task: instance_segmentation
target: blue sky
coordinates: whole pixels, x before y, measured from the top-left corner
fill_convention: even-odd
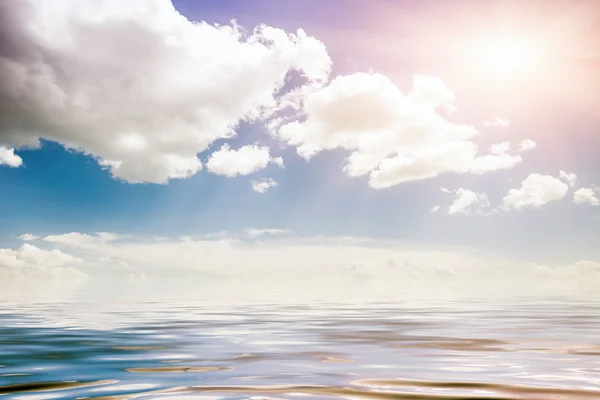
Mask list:
[[[68,41],[50,47],[25,35],[31,42],[0,43],[6,50],[0,56],[25,68],[34,65],[33,47],[45,49],[53,68],[66,59],[66,85],[61,91],[85,99],[65,111],[48,111],[38,118],[35,110],[56,106],[49,97],[44,105],[42,86],[29,83],[39,94],[25,101],[7,89],[0,101],[8,104],[0,114],[0,146],[15,153],[21,161],[0,161],[0,246],[14,253],[23,243],[18,237],[26,233],[40,237],[34,245],[46,252],[56,248],[85,260],[82,249],[64,248],[65,243],[42,240],[49,235],[108,232],[130,237],[200,238],[218,232],[241,232],[248,228],[286,230],[295,238],[365,238],[417,249],[459,248],[498,257],[553,266],[565,266],[581,260],[600,263],[600,225],[598,152],[600,145],[597,103],[600,86],[598,18],[589,17],[593,2],[557,2],[554,10],[494,3],[474,6],[468,2],[353,1],[341,2],[175,0],[173,5],[187,20],[228,25],[232,19],[249,31],[261,22],[289,33],[301,28],[309,35],[306,46],[282,71],[305,67],[303,80],[287,82],[306,89],[295,113],[275,107],[271,116],[246,122],[242,114],[234,116],[237,101],[256,89],[263,78],[267,89],[277,84],[268,74],[269,66],[278,67],[282,54],[257,68],[250,57],[237,66],[240,76],[229,79],[220,63],[212,70],[176,70],[176,75],[159,75],[187,57],[186,48],[147,73],[150,78],[167,76],[174,90],[164,92],[172,103],[123,100],[141,94],[126,83],[143,77],[155,57],[168,57],[126,23],[133,17],[152,29],[172,17],[169,9],[148,17],[132,8],[108,5],[98,14],[103,16],[76,34],[95,45],[95,51],[81,53],[81,71],[77,71],[77,52],[69,53]],[[400,92],[420,96],[412,85],[415,74],[440,79],[427,81],[443,97],[449,88],[453,98],[440,100],[432,119],[440,116],[448,127],[469,126],[476,130],[477,157],[499,157],[480,161],[481,174],[472,166],[446,166],[450,159],[463,164],[463,156],[444,149],[456,143],[433,140],[406,153],[407,158],[421,153],[416,170],[434,168],[431,176],[419,177],[406,168],[379,187],[373,172],[355,178],[344,169],[352,149],[320,120],[315,104],[342,105],[326,97],[374,84],[380,76],[382,103],[373,103],[376,114]],[[194,145],[168,139],[182,130],[192,139],[195,126],[171,123],[169,111],[156,106],[174,107],[172,113],[185,115],[190,101],[200,102],[208,136],[220,126],[216,117],[233,118],[235,135],[223,133],[196,147],[202,170],[195,164]],[[232,177],[210,171],[209,159],[226,143],[234,150],[253,145],[267,147],[272,161],[265,165],[252,164],[253,171]],[[124,77],[102,101],[88,87],[95,78],[112,86],[122,65],[138,73]],[[262,194],[252,190],[252,181],[271,178],[278,184]],[[209,51],[222,52],[208,57],[228,63],[235,57],[222,43]],[[426,164],[429,151],[443,151],[446,157],[435,166]],[[339,125],[354,119],[344,108],[330,108],[328,116],[340,112]],[[371,157],[368,134],[352,147]],[[540,50],[515,51],[532,38],[543,45]],[[340,93],[330,90],[336,77],[356,77],[356,82],[339,80]],[[509,141],[511,149],[487,152],[488,146]],[[195,85],[218,94],[204,98],[192,91]],[[266,125],[282,115],[289,117],[272,132]],[[319,147],[311,158],[301,156],[303,145]],[[51,17],[32,14],[26,17],[34,26]],[[510,190],[519,191],[526,204],[507,199]],[[148,125],[135,115],[164,115]],[[82,118],[73,110],[88,102],[92,106]],[[462,192],[471,203],[456,203],[457,212],[448,214]],[[523,140],[535,141],[535,148],[517,151]],[[166,154],[177,154],[177,161],[153,162]],[[392,134],[410,135],[410,129],[393,126]],[[99,166],[120,156],[121,167]],[[122,115],[110,103],[128,101]],[[144,151],[134,146],[148,138],[153,142]],[[185,31],[161,32],[167,41]],[[56,28],[73,35],[58,16]],[[370,109],[365,99],[349,110]],[[122,26],[108,24],[110,17],[121,18]],[[26,13],[16,7],[8,11],[20,17]],[[408,142],[395,141],[401,154]],[[63,0],[67,14],[75,2]],[[273,158],[282,157],[285,168],[277,166]],[[153,4],[154,0],[137,0],[131,4]],[[372,123],[368,115],[354,124]],[[188,87],[183,74],[189,73],[193,80]],[[76,125],[88,117],[94,125]],[[295,46],[294,40],[272,46]],[[38,149],[30,146],[37,138],[42,141]],[[102,257],[102,250],[95,249],[94,260]],[[12,24],[12,37],[22,38]],[[575,174],[577,179],[569,183],[566,174]],[[490,38],[479,48],[479,38]],[[12,73],[3,63],[2,74]],[[301,128],[288,127],[294,120]]]

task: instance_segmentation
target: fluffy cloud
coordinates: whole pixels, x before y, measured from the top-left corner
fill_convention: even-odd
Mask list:
[[[581,188],[574,192],[573,198],[573,202],[576,204],[581,205],[600,206],[600,200],[596,193],[600,191],[599,189],[589,188]]]
[[[304,102],[304,114],[294,121],[288,121],[272,128],[274,134],[282,140],[296,147],[299,154],[307,159],[322,151],[340,148],[351,151],[343,170],[350,176],[370,175],[370,187],[382,189],[404,182],[430,178],[446,172],[464,173],[468,172],[479,173],[509,168],[521,161],[520,156],[509,156],[506,151],[477,158],[477,147],[472,140],[478,133],[473,126],[456,124],[448,121],[437,112],[438,108],[451,103],[453,99],[453,92],[438,78],[427,76],[418,76],[414,78],[412,91],[405,96],[389,78],[377,73],[357,73],[335,78],[329,85],[309,94]]]
[[[49,251],[41,249],[29,244],[23,244],[18,250],[6,249],[0,249],[0,277],[3,279],[7,278],[28,279],[69,278],[85,278],[84,274],[73,268],[67,266],[73,264],[79,263],[83,260],[55,249]]]
[[[521,156],[508,154],[511,148],[510,142],[501,142],[503,143],[494,144],[489,147],[489,154],[475,158],[472,163],[469,171],[475,174],[479,174],[480,175],[492,171],[507,169],[511,168],[522,162]]]
[[[255,180],[257,181],[252,181],[252,189],[256,192],[262,194],[266,193],[270,188],[277,187],[278,183],[271,178],[265,178],[267,179]]]
[[[170,0],[77,0],[52,0],[0,1],[2,49],[0,53],[0,146],[0,160],[16,166],[21,160],[11,152],[13,147],[37,146],[40,138],[58,142],[66,147],[92,155],[116,177],[131,182],[164,182],[193,175],[203,167],[197,155],[217,139],[235,136],[234,129],[241,120],[268,116],[281,105],[288,105],[295,94],[306,93],[327,81],[331,63],[323,44],[300,30],[294,34],[262,25],[247,35],[239,26],[217,26],[189,21],[177,12]],[[290,71],[300,71],[306,85],[279,95]]]
[[[34,241],[40,239],[40,236],[33,235],[28,233],[21,235],[18,238],[24,241]]]
[[[119,239],[120,235],[113,233],[103,232],[92,234],[88,234],[76,232],[71,232],[71,233],[56,235],[50,235],[43,238],[43,240],[50,243],[72,247],[92,247],[102,245]]]
[[[567,182],[570,187],[574,186],[577,180],[577,175],[574,173],[568,173],[562,170],[559,171],[559,176],[563,181]]]
[[[5,165],[12,167],[18,167],[22,165],[22,160],[19,156],[14,153],[14,149],[10,148],[11,149],[1,146],[0,147],[0,166]]]
[[[267,166],[270,161],[283,168],[283,162],[282,158],[271,158],[269,148],[265,146],[252,145],[244,146],[237,150],[231,150],[229,146],[225,144],[217,151],[211,155],[206,165],[208,170],[216,174],[232,177],[239,175],[248,175],[263,169]]]
[[[451,215],[459,213],[466,214],[474,213],[479,214],[483,213],[482,209],[490,206],[489,197],[484,193],[479,193],[466,189],[460,188],[453,192],[456,194],[456,198],[450,206],[448,212]]]
[[[522,141],[521,141],[519,145],[519,151],[521,152],[531,150],[535,148],[536,148],[537,145],[536,142],[530,139],[526,139]]]
[[[290,231],[289,230],[273,228],[262,229],[258,229],[248,228],[244,230],[244,232],[247,236],[253,238],[266,235],[281,235],[290,233]]]
[[[485,121],[484,122],[484,126],[489,127],[509,127],[511,123],[510,122],[509,120],[504,118],[497,117],[491,120]]]
[[[513,209],[518,210],[539,207],[550,202],[562,199],[566,194],[568,190],[568,185],[556,178],[551,176],[532,173],[523,181],[519,189],[511,189],[503,200],[503,206],[504,210],[509,210]]]

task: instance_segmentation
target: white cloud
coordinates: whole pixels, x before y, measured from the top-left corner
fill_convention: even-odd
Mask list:
[[[88,234],[77,232],[72,232],[70,233],[55,235],[49,235],[43,238],[44,241],[51,243],[73,247],[89,247],[98,246],[113,241],[118,240],[121,236],[113,233],[103,232],[92,234]]]
[[[5,147],[0,145],[0,166],[5,165],[12,167],[18,167],[22,165],[22,159],[18,155],[14,154],[14,149]]]
[[[272,128],[276,136],[290,145],[296,146],[298,154],[308,159],[321,151],[340,148],[350,151],[344,170],[350,176],[363,176],[368,174],[370,186],[378,189],[385,188],[404,182],[430,178],[446,172],[464,173],[469,172],[480,173],[512,167],[521,160],[519,156],[510,156],[504,153],[477,157],[477,146],[470,140],[479,133],[474,127],[450,122],[440,115],[436,109],[452,102],[454,93],[438,78],[427,76],[418,76],[414,78],[412,91],[405,96],[390,79],[378,73],[357,73],[337,77],[327,86],[308,95],[305,102],[304,114],[296,120]]]
[[[6,249],[0,249],[0,278],[5,279],[38,279],[61,278],[84,278],[86,275],[68,266],[79,263],[83,260],[55,249],[49,251],[40,249],[30,244],[23,244],[18,250]]]
[[[600,190],[595,190],[592,188],[581,188],[574,192],[573,198],[573,202],[576,204],[581,205],[600,206],[600,200],[596,193],[596,192],[600,192]]]
[[[480,193],[465,189],[460,188],[455,191],[456,197],[454,201],[449,208],[448,213],[451,215],[459,213],[466,214],[472,214],[470,213],[481,214],[482,210],[490,205],[488,196],[484,193]]]
[[[600,263],[587,260],[581,260],[572,264],[558,267],[550,267],[533,263],[527,264],[530,273],[532,273],[541,277],[560,279],[589,279],[591,278],[596,279],[600,278]]]
[[[510,120],[503,118],[497,117],[493,119],[492,120],[484,121],[484,126],[489,127],[501,127],[506,128],[504,127],[509,127],[511,124]]]
[[[277,166],[281,168],[285,168],[284,161],[282,157],[274,157],[276,158],[272,158],[271,161],[272,162],[277,165]]]
[[[206,165],[208,170],[216,174],[232,177],[239,175],[248,175],[263,169],[267,167],[268,163],[272,162],[283,168],[283,160],[281,157],[275,158],[271,158],[269,148],[265,146],[258,146],[257,144],[244,146],[237,150],[231,150],[229,146],[225,144],[217,151],[211,155]]]
[[[90,248],[86,256],[93,260],[123,260],[133,269],[126,272],[131,273],[141,269],[156,271],[170,271],[174,268],[199,271],[231,277],[278,278],[286,279],[290,277],[300,278],[345,276],[346,267],[357,259],[375,265],[389,265],[389,259],[401,260],[414,259],[419,265],[442,266],[446,268],[455,269],[466,265],[473,266],[480,265],[481,261],[472,255],[445,249],[405,250],[398,243],[357,238],[296,237],[282,236],[287,231],[279,229],[252,229],[245,232],[245,238],[233,239],[229,238],[178,240],[171,239],[163,242],[158,242],[141,238],[131,241],[110,242],[94,248]],[[269,240],[254,241],[252,235],[268,235],[276,235]],[[406,262],[400,261],[395,264],[395,270],[400,272]],[[123,273],[117,269],[115,273]]]
[[[519,152],[527,151],[536,148],[537,145],[536,142],[530,139],[526,139],[522,141],[521,141],[519,145]]]
[[[282,235],[287,234],[292,232],[290,230],[273,228],[261,229],[245,228],[244,232],[247,236],[253,238],[266,235]]]
[[[562,170],[559,171],[559,176],[563,181],[567,182],[570,187],[574,186],[577,180],[577,175],[574,173],[568,173]]]
[[[154,296],[175,293],[180,296],[180,283],[197,294],[199,285],[206,284],[201,291],[209,290],[216,295],[225,293],[246,296],[258,295],[272,301],[275,294],[284,294],[295,301],[302,296],[341,296],[345,299],[355,299],[357,295],[379,296],[384,293],[398,293],[398,288],[411,289],[418,293],[427,288],[436,293],[448,289],[463,295],[470,287],[489,294],[491,290],[520,290],[515,283],[521,283],[524,290],[541,289],[549,283],[562,289],[589,284],[597,289],[600,277],[599,263],[591,261],[580,261],[564,267],[551,267],[529,264],[463,248],[431,247],[409,248],[406,243],[365,238],[341,237],[274,237],[269,240],[255,241],[247,235],[245,239],[194,239],[187,241],[173,239],[157,242],[151,238],[109,242],[85,252],[85,264],[90,275],[90,284],[115,285],[130,280],[144,283]],[[82,274],[69,265],[83,262],[58,250],[48,251],[37,249],[26,244],[19,250],[0,250],[0,284],[12,281],[4,278],[24,278],[23,282],[36,280],[47,284],[47,278],[59,278],[65,282],[73,282],[62,278],[80,278]],[[115,264],[113,268],[96,262],[100,259]],[[130,267],[120,268],[115,260],[119,260]],[[0,289],[0,297],[5,296],[4,288],[10,288],[10,284]]]
[[[34,241],[40,239],[40,236],[33,235],[28,233],[26,233],[18,237],[20,239],[24,241]]]
[[[439,210],[441,206],[440,205],[436,205],[432,207],[429,210],[430,213],[435,213]]]
[[[473,160],[469,172],[480,175],[488,172],[509,169],[522,162],[521,156],[507,154],[510,149],[510,142],[503,142],[501,143],[491,145],[489,149],[490,154],[478,157]]]
[[[440,278],[468,282],[477,279],[490,283],[489,276],[501,277],[507,282],[529,277],[533,279],[564,276],[578,279],[595,276],[600,279],[598,263],[581,261],[565,267],[551,267],[527,265],[515,260],[509,260],[470,250],[429,247],[410,249],[400,242],[363,238],[341,237],[278,237],[285,231],[278,229],[255,229],[256,233],[277,235],[269,240],[255,241],[248,234],[238,239],[225,238],[180,240],[168,239],[163,242],[140,238],[130,241],[108,242],[101,246],[90,249],[86,256],[91,260],[105,259],[120,260],[128,265],[128,269],[116,268],[109,271],[127,279],[127,274],[132,274],[135,281],[145,280],[138,272],[152,270],[152,277],[171,275],[173,268],[201,273],[205,276],[212,276],[223,282],[237,281],[241,282],[286,281],[305,284],[312,279],[318,281],[348,277],[380,279],[380,284],[401,285],[403,278],[428,279]],[[80,261],[55,249],[52,253],[58,258],[48,261],[27,261],[29,265],[63,266]],[[30,257],[34,260],[43,259],[39,257]],[[108,272],[106,268],[102,266],[101,271]]]
[[[277,187],[278,183],[272,179],[270,178],[265,178],[267,179],[255,180],[257,181],[252,181],[252,189],[256,192],[262,194],[266,193],[270,188]]]
[[[131,182],[166,183],[169,179],[189,177],[203,167],[197,155],[217,139],[232,137],[240,121],[268,116],[281,106],[290,104],[327,81],[331,62],[323,44],[300,30],[294,35],[262,24],[248,35],[236,25],[217,26],[190,21],[178,12],[169,0],[56,0],[51,2],[24,0],[16,2],[1,2],[0,36],[6,38],[0,58],[0,100],[0,143],[13,147],[36,146],[41,138],[56,141],[68,148],[92,155],[116,177]],[[277,95],[291,70],[300,71],[307,84],[287,95]],[[20,159],[11,156],[9,164],[20,165]],[[3,160],[13,152],[2,147]]]
[[[568,190],[568,185],[556,178],[551,176],[532,173],[523,181],[519,189],[511,189],[503,200],[503,206],[504,210],[510,210],[512,209],[519,210],[527,208],[536,208],[553,201],[562,199],[566,194]]]

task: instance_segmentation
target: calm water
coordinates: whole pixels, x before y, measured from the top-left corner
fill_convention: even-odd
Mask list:
[[[489,299],[467,297],[453,300],[422,300],[403,297],[359,301],[281,302],[274,300],[225,302],[211,301],[201,296],[163,298],[153,301],[151,296],[124,299],[108,296],[91,299],[84,290],[64,299],[34,299],[24,302],[9,298],[0,301],[0,398],[17,399],[137,398],[142,399],[352,398],[429,399],[600,399],[600,304],[548,297]]]

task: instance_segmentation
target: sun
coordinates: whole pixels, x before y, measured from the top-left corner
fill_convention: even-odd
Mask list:
[[[537,50],[532,41],[525,38],[515,37],[498,37],[496,38],[486,38],[480,41],[477,47],[475,56],[479,61],[482,68],[495,75],[504,76],[512,76],[530,73],[539,64],[539,55]]]

